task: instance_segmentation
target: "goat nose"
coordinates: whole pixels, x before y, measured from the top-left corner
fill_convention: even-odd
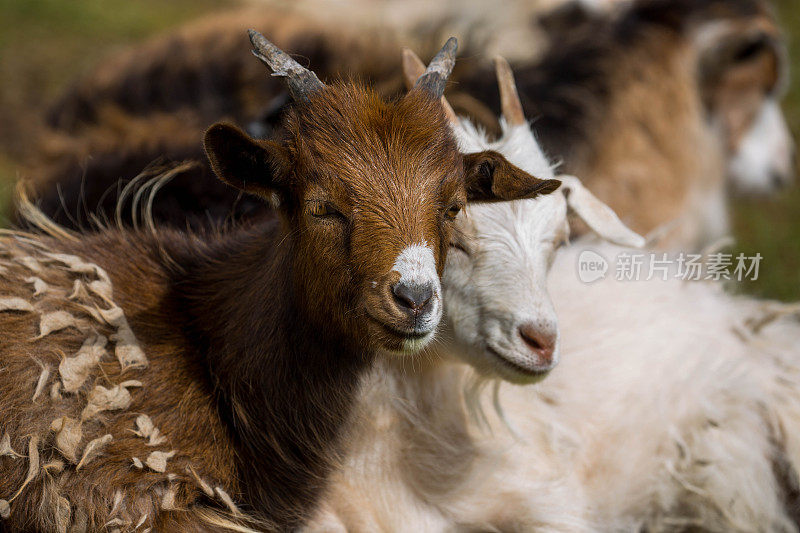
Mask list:
[[[552,364],[555,350],[556,340],[556,335],[550,331],[544,330],[541,326],[534,323],[525,323],[520,326],[518,330],[521,338],[528,347],[535,355],[541,365],[548,366]]]
[[[392,287],[392,291],[399,306],[405,310],[409,311],[415,315],[421,313],[425,308],[429,306],[433,296],[433,287],[429,284],[419,285],[421,284],[414,284],[398,283]]]

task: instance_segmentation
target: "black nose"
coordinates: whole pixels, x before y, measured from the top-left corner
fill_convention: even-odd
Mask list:
[[[392,287],[392,291],[399,306],[403,309],[409,311],[415,315],[419,314],[424,311],[430,306],[433,294],[433,287],[429,284],[423,285],[399,283]]]

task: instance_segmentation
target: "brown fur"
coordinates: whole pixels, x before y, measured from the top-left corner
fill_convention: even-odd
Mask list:
[[[392,262],[404,246],[427,241],[441,273],[453,223],[445,214],[452,205],[471,199],[486,200],[534,196],[543,183],[492,154],[466,160],[458,151],[438,99],[416,89],[398,101],[385,103],[372,91],[348,84],[324,88],[287,114],[283,139],[257,142],[233,127],[217,124],[204,137],[213,166],[223,180],[259,197],[279,200],[280,219],[246,225],[222,234],[107,230],[79,239],[49,225],[62,239],[0,240],[1,294],[31,301],[34,311],[1,311],[0,372],[20,385],[0,389],[0,426],[19,453],[29,447],[28,459],[0,456],[0,495],[11,502],[11,514],[2,526],[11,531],[65,531],[70,525],[94,531],[110,524],[131,531],[140,522],[156,530],[209,531],[230,529],[236,523],[262,528],[292,528],[301,523],[313,508],[336,455],[362,373],[369,368],[376,350],[401,350],[410,318],[401,312],[387,287],[395,281]],[[93,330],[120,344],[100,310],[122,310],[149,364],[124,370],[109,358],[101,360],[77,394],[59,389],[60,360],[73,356]],[[104,268],[113,287],[87,285],[104,277],[94,267],[71,273],[48,257],[46,250],[71,254]],[[67,426],[64,416],[83,422],[79,453],[64,452],[65,440],[54,441],[51,424]],[[77,323],[39,337],[38,316],[50,311],[70,311]],[[138,415],[148,415],[166,441],[152,447],[133,431]],[[106,389],[117,392],[118,409],[94,413],[85,406]],[[52,288],[40,301],[32,296],[31,271]],[[334,204],[340,215],[320,219],[313,214],[316,203]],[[31,401],[38,381],[49,392]],[[91,289],[75,290],[71,301],[74,277]]]
[[[194,161],[194,165],[182,168],[162,189],[154,205],[153,218],[160,221],[171,220],[177,227],[198,229],[209,226],[209,220],[218,222],[248,217],[263,210],[263,202],[228,187],[215,178],[203,155],[201,142],[204,128],[190,112],[180,112],[171,114],[157,113],[138,118],[114,108],[102,111],[99,125],[84,130],[80,136],[50,133],[42,140],[39,160],[26,173],[36,177],[34,195],[38,197],[39,208],[58,223],[76,229],[89,230],[95,217],[103,221],[111,219],[118,208],[127,217],[136,218],[130,204],[120,205],[119,199],[124,186],[143,174],[156,175],[165,167],[174,167],[184,161]]]
[[[105,61],[92,75],[77,81],[49,111],[48,121],[54,128],[45,134],[30,157],[25,174],[34,177],[41,208],[57,222],[73,228],[91,228],[91,215],[109,217],[116,206],[117,192],[152,162],[176,163],[190,158],[204,164],[177,176],[155,200],[154,218],[180,226],[202,227],[213,221],[244,218],[258,212],[261,205],[221,186],[205,163],[200,139],[207,126],[221,119],[247,126],[249,132],[260,137],[269,137],[280,123],[284,111],[290,103],[283,84],[252,59],[245,30],[252,26],[267,32],[276,44],[291,51],[303,64],[312,63],[323,81],[348,77],[350,72],[357,78],[379,80],[374,86],[380,95],[398,96],[403,88],[398,61],[385,59],[397,55],[390,33],[376,31],[365,34],[337,31],[320,20],[315,21],[284,10],[259,8],[204,20]]]

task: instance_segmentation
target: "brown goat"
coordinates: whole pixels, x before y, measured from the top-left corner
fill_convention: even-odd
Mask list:
[[[642,234],[684,217],[674,232],[672,244],[695,245],[728,231],[726,197],[729,190],[768,193],[791,181],[791,143],[776,104],[785,76],[784,48],[773,18],[761,0],[637,0],[606,14],[566,8],[541,22],[551,44],[535,61],[514,64],[526,116],[534,118],[537,137],[551,158],[562,163],[562,171],[582,176],[591,189]],[[294,15],[263,11],[197,24],[129,52],[124,59],[111,62],[77,84],[51,111],[52,123],[64,132],[48,166],[36,166],[35,175],[42,177],[42,208],[65,224],[78,225],[98,208],[108,213],[115,203],[115,182],[133,178],[146,163],[163,156],[174,162],[201,156],[199,138],[203,125],[228,115],[257,135],[275,128],[284,108],[281,87],[258,80],[232,51],[244,45],[231,37],[247,17],[262,17],[282,29],[281,37],[303,54],[326,65],[325,75],[348,72],[380,81],[378,88],[386,94],[399,92],[399,47],[385,30],[370,48],[363,44],[363,35],[317,23],[299,23]],[[218,195],[208,169],[200,167],[175,178],[174,184],[163,189],[155,205],[156,218],[183,225],[188,212],[193,223],[207,224],[207,216],[220,221],[232,207],[236,216],[249,216],[260,206],[237,202],[235,194]],[[479,103],[498,101],[489,66],[480,62],[480,54],[466,54],[474,59],[459,60],[448,97],[455,108],[492,130],[496,128],[496,112]],[[192,119],[178,119],[187,126],[181,135],[157,133],[178,108]],[[356,52],[346,62],[331,59],[325,51],[348,45]],[[188,189],[214,200],[212,204],[201,203],[177,192]],[[144,134],[122,134],[127,125]],[[269,102],[263,108],[253,102]]]
[[[467,200],[492,200],[530,197],[553,190],[558,182],[537,180],[492,151],[464,156],[458,150],[439,100],[454,62],[455,39],[449,41],[409,94],[388,104],[372,91],[354,84],[325,85],[260,35],[252,34],[257,56],[286,81],[296,104],[286,115],[280,141],[255,141],[233,126],[216,123],[204,136],[213,169],[223,182],[276,205],[280,218],[243,226],[221,235],[195,235],[170,231],[105,230],[79,239],[48,222],[40,223],[60,239],[15,235],[0,239],[0,266],[2,270],[0,373],[15,385],[0,388],[0,525],[10,531],[95,531],[107,526],[122,530],[203,531],[249,527],[287,529],[300,525],[312,509],[333,464],[361,378],[379,351],[385,357],[408,357],[427,343],[434,334],[442,309],[439,280],[457,213]],[[117,361],[107,356],[111,340]]]

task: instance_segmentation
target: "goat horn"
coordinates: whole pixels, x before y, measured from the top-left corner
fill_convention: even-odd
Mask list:
[[[455,37],[451,36],[429,64],[423,75],[418,78],[415,84],[415,88],[419,88],[425,90],[437,98],[443,95],[447,80],[453,69],[455,62],[455,57],[458,45]]]
[[[307,100],[311,94],[325,87],[314,72],[305,68],[255,30],[250,29],[248,32],[250,40],[253,46],[253,54],[272,71],[272,75],[285,78],[290,93],[293,99],[299,101]]]
[[[516,86],[512,70],[507,60],[500,56],[496,56],[494,60],[497,80],[501,99],[501,107],[502,115],[510,126],[522,125],[526,123],[525,117]]]
[[[412,89],[419,78],[424,75],[426,69],[424,64],[418,56],[410,49],[404,48],[402,52],[402,63],[405,83],[408,90]],[[458,124],[458,119],[455,112],[443,95],[441,101],[444,111],[449,121],[453,124]]]

